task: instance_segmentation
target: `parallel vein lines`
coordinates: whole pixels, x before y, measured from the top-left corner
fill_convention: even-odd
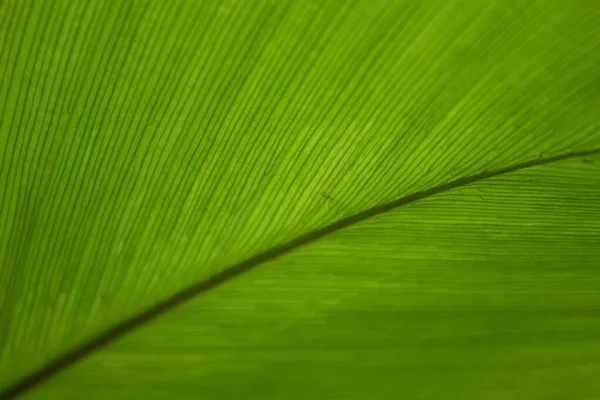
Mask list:
[[[128,319],[116,325],[89,341],[69,351],[40,369],[30,374],[6,389],[0,393],[0,399],[7,400],[15,398],[97,350],[107,345],[146,323],[176,307],[200,295],[216,288],[268,262],[318,240],[330,234],[411,203],[491,178],[529,168],[600,154],[600,148],[590,150],[567,153],[551,157],[532,160],[492,171],[483,172],[462,178],[400,198],[391,202],[373,207],[301,236],[286,243],[272,248],[229,268],[207,280],[192,285],[185,289],[178,292],[147,310]]]

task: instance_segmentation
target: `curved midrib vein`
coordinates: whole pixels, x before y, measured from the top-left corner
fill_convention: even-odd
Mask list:
[[[340,220],[322,228],[307,233],[281,245],[273,247],[268,250],[243,261],[206,280],[194,284],[178,292],[150,308],[114,326],[87,342],[74,348],[0,392],[0,400],[9,400],[23,394],[49,378],[94,352],[100,349],[139,327],[174,308],[235,278],[256,268],[266,262],[270,261],[332,233],[408,204],[445,192],[501,175],[529,168],[582,157],[600,154],[600,148],[567,153],[551,157],[532,160],[495,170],[476,174],[451,181],[447,183],[400,198],[391,202],[379,205]]]

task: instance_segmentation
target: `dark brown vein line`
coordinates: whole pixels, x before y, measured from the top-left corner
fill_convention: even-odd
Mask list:
[[[533,167],[545,165],[567,160],[600,154],[600,148],[567,153],[551,157],[535,159],[496,170],[484,172],[457,179],[447,183],[409,195],[388,203],[375,206],[369,209],[340,220],[322,228],[317,229],[241,262],[206,280],[197,283],[176,293],[147,310],[128,319],[112,327],[89,341],[74,348],[0,392],[0,400],[8,400],[13,399],[23,394],[91,354],[157,317],[194,298],[218,287],[268,262],[333,233],[371,218],[411,203],[478,182],[498,176]]]

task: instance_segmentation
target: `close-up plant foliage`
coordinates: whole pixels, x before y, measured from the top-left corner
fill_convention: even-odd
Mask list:
[[[0,399],[148,399],[492,399],[600,399],[600,2],[594,0],[4,0],[0,1]]]

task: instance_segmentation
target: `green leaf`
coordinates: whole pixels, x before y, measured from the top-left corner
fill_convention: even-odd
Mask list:
[[[316,1],[6,0],[0,4],[0,378],[0,398],[65,399],[327,398],[588,399],[599,394],[600,352],[600,69],[600,11],[591,0]]]

